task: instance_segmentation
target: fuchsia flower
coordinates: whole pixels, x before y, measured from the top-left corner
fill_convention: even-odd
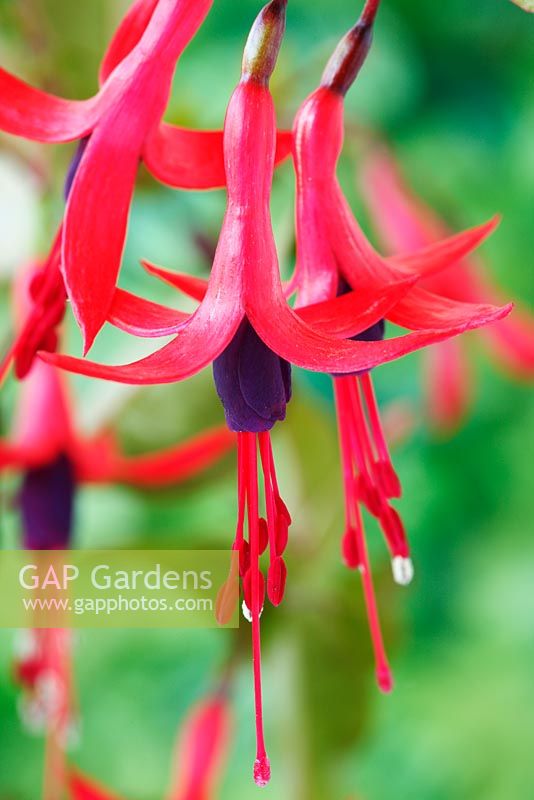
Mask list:
[[[123,455],[112,433],[105,430],[88,439],[76,434],[63,376],[49,365],[37,360],[22,385],[14,430],[9,439],[0,440],[0,470],[13,470],[21,475],[22,481],[18,497],[23,533],[22,543],[26,549],[39,550],[63,549],[71,546],[75,497],[80,484],[86,482],[103,483],[122,482],[141,487],[164,486],[185,480],[206,469],[234,446],[234,435],[225,428],[213,429],[177,446],[151,454],[130,457]],[[54,727],[63,737],[72,712],[72,684],[69,658],[70,632],[57,629],[35,631],[28,636],[26,645],[15,666],[15,674],[27,695],[26,714],[28,721]],[[36,271],[32,270],[20,277],[16,287],[19,312],[25,317],[29,289],[34,285]]]
[[[392,154],[383,147],[372,151],[365,161],[361,181],[363,193],[372,215],[373,221],[385,247],[393,253],[409,252],[415,248],[427,246],[446,233],[446,226],[429,207],[409,189]],[[429,415],[437,426],[450,429],[456,426],[466,412],[471,398],[471,372],[463,342],[450,340],[439,344],[430,351],[426,363],[426,387]],[[534,320],[525,312],[516,311],[513,316],[483,330],[479,334],[490,347],[492,353],[512,375],[529,380],[534,379]],[[421,283],[424,287],[451,299],[469,302],[500,302],[498,291],[484,274],[482,262],[472,255],[461,263],[461,279],[456,271],[445,271],[428,277]]]
[[[104,60],[101,71],[102,88],[94,98],[82,101],[69,101],[38,91],[0,68],[0,129],[12,134],[43,142],[63,142],[83,140],[54,260],[59,260],[74,313],[82,330],[87,351],[105,321],[112,303],[123,250],[136,173],[141,159],[158,179],[177,187],[200,189],[225,185],[221,132],[186,131],[160,122],[167,103],[176,62],[204,20],[212,4],[211,0],[138,0],[123,22]],[[290,145],[289,134],[281,134],[279,157],[287,155]]]
[[[176,751],[176,755],[168,800],[215,800],[217,787],[220,782],[222,768],[226,759],[231,729],[231,717],[228,701],[223,691],[197,704],[191,711],[180,733]],[[69,774],[69,797],[73,800],[119,800],[118,796],[108,791],[74,769]]]
[[[367,241],[351,211],[336,177],[336,169],[343,142],[344,97],[361,68],[370,47],[373,22],[379,3],[369,0],[359,21],[342,40],[326,68],[320,86],[300,107],[294,126],[294,159],[297,176],[297,264],[293,285],[297,290],[297,306],[319,303],[351,290],[361,292],[373,287],[375,292],[409,274],[420,278],[452,265],[476,247],[495,226],[493,221],[427,247],[428,241],[412,243],[412,254],[393,259],[383,259]],[[389,501],[401,495],[401,486],[392,464],[381,422],[369,370],[364,368],[345,375],[335,370],[334,381],[345,489],[346,527],[342,545],[344,559],[349,568],[358,568],[361,573],[376,663],[377,682],[384,692],[392,689],[392,678],[383,643],[370,570],[361,511],[363,506],[378,520],[391,553],[394,578],[400,584],[410,583],[413,573],[408,544],[401,519]],[[461,332],[499,319],[509,313],[511,306],[499,309],[488,305],[462,302],[428,291],[418,284],[393,303],[383,316],[353,338],[378,344],[384,340],[386,319],[428,337],[427,344],[438,331]]]
[[[286,571],[283,557],[291,519],[278,489],[269,431],[285,415],[291,392],[290,364],[329,373],[359,373],[424,346],[503,317],[511,308],[452,303],[413,287],[420,274],[448,265],[478,244],[493,226],[492,222],[394,263],[380,258],[365,241],[341,195],[335,177],[336,158],[341,145],[343,94],[339,82],[349,67],[355,73],[367,48],[372,18],[370,10],[342,46],[343,62],[336,56],[321,87],[303,107],[296,122],[295,149],[299,194],[298,231],[299,265],[292,285],[299,290],[299,310],[290,309],[282,286],[269,209],[275,154],[276,121],[268,86],[284,31],[286,0],[274,0],[261,11],[246,45],[241,80],[230,100],[223,132],[228,197],[227,208],[208,284],[152,266],[151,271],[201,300],[194,314],[185,314],[129,295],[109,318],[116,325],[140,337],[178,333],[175,339],[151,355],[129,365],[107,366],[67,356],[43,353],[42,359],[81,374],[133,384],[171,382],[186,378],[213,362],[214,376],[229,427],[238,433],[238,522],[234,548],[239,551],[245,613],[252,625],[257,744],[254,778],[260,786],[269,781],[270,767],[265,747],[262,722],[260,620],[265,593],[274,606],[283,599]],[[348,525],[344,551],[350,564],[368,572],[357,503],[363,498],[380,518],[393,552],[396,578],[406,581],[410,570],[406,540],[399,519],[387,499],[398,494],[400,488],[383,439],[369,377],[360,379],[370,417],[366,423],[354,376],[337,379],[345,459]],[[382,342],[383,318],[392,313],[414,332]],[[375,644],[380,645],[369,576],[365,580]],[[265,516],[261,516],[258,486],[258,448],[265,492]],[[382,688],[389,688],[390,682],[385,656],[378,652]],[[302,256],[308,235],[316,245],[307,260]],[[260,555],[268,548],[267,582],[260,565]],[[342,275],[353,290],[337,296]],[[248,540],[243,533],[246,515]],[[356,482],[355,467],[362,469]]]

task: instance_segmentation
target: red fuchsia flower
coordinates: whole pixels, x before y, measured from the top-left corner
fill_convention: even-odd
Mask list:
[[[231,730],[231,716],[228,701],[224,692],[220,692],[199,703],[192,709],[179,735],[170,789],[166,800],[215,800],[223,766],[226,760]],[[118,796],[100,786],[73,768],[68,776],[69,796],[72,800],[120,800]]]
[[[265,593],[274,606],[283,599],[286,571],[283,558],[290,519],[278,489],[269,432],[285,415],[290,396],[290,363],[313,370],[339,374],[363,371],[424,346],[503,316],[509,309],[473,306],[449,309],[449,318],[440,316],[438,325],[386,341],[370,341],[367,332],[356,341],[349,339],[378,324],[411,288],[417,277],[383,263],[383,272],[356,291],[336,298],[338,280],[331,294],[295,312],[289,307],[281,281],[270,216],[269,204],[275,157],[275,117],[268,85],[280,46],[285,23],[286,0],[274,0],[261,11],[246,45],[241,80],[230,101],[225,122],[224,143],[228,197],[227,208],[209,282],[151,267],[151,271],[202,301],[194,314],[185,314],[129,295],[110,318],[114,324],[138,336],[161,336],[178,332],[175,339],[151,355],[129,365],[109,366],[67,356],[43,353],[42,359],[81,374],[133,384],[174,382],[189,377],[212,362],[217,389],[223,403],[228,426],[238,433],[238,521],[234,548],[239,551],[245,613],[252,623],[257,749],[253,775],[260,786],[269,781],[270,767],[265,747],[262,719],[260,620]],[[480,230],[449,241],[412,258],[411,264],[423,271],[429,261],[435,267],[463,252],[484,235]],[[392,508],[383,513],[400,562],[395,562],[396,575],[407,575],[406,548]],[[387,492],[398,489],[388,456],[381,459],[381,479],[388,482]],[[265,516],[260,516],[258,481],[258,448],[265,491]],[[323,149],[314,144],[316,161],[331,169],[323,151],[332,145],[322,131]],[[260,556],[266,548],[270,557],[266,582],[260,564]],[[324,216],[328,216],[330,196],[326,194]],[[243,535],[246,516],[248,540]],[[311,286],[312,271],[306,272]]]
[[[40,550],[66,549],[71,545],[75,498],[79,485],[85,482],[102,483],[122,482],[141,487],[170,485],[187,479],[206,469],[235,445],[234,435],[223,427],[199,435],[177,446],[151,454],[129,457],[121,452],[111,431],[103,431],[88,439],[76,433],[63,376],[49,365],[37,360],[22,385],[14,429],[9,439],[0,440],[0,470],[11,470],[21,474],[22,481],[18,496],[23,536],[22,542],[25,549]],[[64,733],[72,708],[70,665],[66,656],[70,640],[68,630],[33,631],[15,667],[15,674],[27,694],[27,719],[53,726]],[[35,270],[21,276],[17,284],[19,309],[23,315],[35,277]]]
[[[398,254],[429,245],[446,233],[446,226],[430,208],[412,192],[404,180],[392,153],[383,146],[370,152],[364,163],[361,179],[362,190],[381,240],[388,251]],[[450,429],[457,426],[467,411],[471,397],[472,377],[465,346],[458,339],[438,344],[429,352],[426,361],[426,388],[428,412],[433,422],[440,428]],[[511,317],[480,331],[479,335],[490,346],[491,351],[509,373],[519,378],[530,380],[534,379],[534,320],[528,313],[517,310]],[[430,276],[421,282],[425,288],[453,300],[469,302],[500,302],[499,291],[485,275],[484,266],[476,256],[471,255],[461,263],[461,280],[456,270],[449,270]]]
[[[366,239],[351,211],[336,177],[337,162],[342,148],[344,129],[344,97],[357,75],[370,48],[373,23],[379,3],[368,0],[359,21],[341,41],[325,70],[320,86],[299,108],[294,127],[294,159],[297,176],[297,266],[292,284],[297,290],[297,306],[323,302],[351,290],[359,292],[379,289],[408,274],[420,278],[454,264],[476,247],[495,226],[493,221],[427,247],[428,242],[412,243],[412,254],[384,260]],[[394,579],[401,584],[408,584],[414,575],[408,543],[400,516],[389,501],[401,495],[400,482],[392,464],[369,371],[366,367],[344,375],[333,369],[345,489],[346,527],[342,543],[343,556],[347,565],[361,572],[376,663],[377,682],[383,691],[391,691],[392,679],[380,628],[367,551],[361,511],[363,506],[379,521],[391,554]],[[499,319],[510,312],[510,306],[497,310],[494,306],[463,302],[430,292],[418,284],[393,303],[384,315],[354,337],[360,341],[379,343],[384,341],[386,320],[432,337],[440,330],[453,329],[458,333]]]
[[[75,316],[82,330],[87,351],[105,321],[112,303],[123,250],[136,173],[141,159],[156,178],[177,187],[200,189],[224,186],[224,166],[222,158],[222,136],[220,132],[190,131],[160,123],[167,103],[176,62],[204,20],[212,4],[211,0],[138,0],[124,20],[104,60],[100,75],[103,87],[95,97],[82,101],[70,101],[39,91],[0,69],[0,130],[42,142],[63,142],[82,140],[55,259],[61,254],[61,267]],[[289,135],[281,134],[279,157],[286,155],[290,146]]]

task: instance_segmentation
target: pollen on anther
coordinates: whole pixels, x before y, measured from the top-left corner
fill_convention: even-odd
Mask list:
[[[245,600],[243,600],[242,605],[242,612],[244,619],[250,623],[252,623],[252,614],[248,606],[247,605]],[[263,612],[263,605],[259,613],[259,617],[261,617]]]
[[[400,556],[395,556],[392,560],[392,570],[394,579],[397,584],[405,586],[410,584],[414,575],[414,571],[412,559]]]

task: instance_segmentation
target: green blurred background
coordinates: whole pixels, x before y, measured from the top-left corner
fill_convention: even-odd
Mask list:
[[[405,492],[399,504],[414,550],[416,578],[408,591],[392,585],[387,554],[376,529],[367,519],[385,633],[396,678],[394,695],[384,698],[377,692],[358,576],[344,570],[338,553],[343,514],[335,425],[328,381],[299,373],[287,423],[276,428],[274,440],[283,492],[294,517],[287,598],[281,608],[264,612],[266,718],[274,780],[260,796],[280,800],[523,800],[534,795],[534,577],[533,498],[534,408],[531,391],[498,373],[475,339],[470,340],[478,390],[470,418],[452,440],[433,435],[425,419],[418,355],[376,370],[378,392],[384,407],[401,405],[412,410],[415,428],[393,453]],[[383,0],[372,54],[348,100],[348,118],[378,128],[393,141],[412,185],[456,228],[476,223],[500,210],[505,221],[483,250],[487,268],[508,297],[533,306],[534,90],[534,19],[505,0],[449,0]],[[228,631],[107,633],[84,631],[77,636],[76,665],[82,709],[82,738],[72,755],[76,763],[128,800],[155,800],[165,795],[174,735],[188,708],[208,690],[237,643]],[[83,490],[78,502],[76,542],[79,546],[224,547],[232,540],[235,515],[235,463],[231,456],[203,477],[173,490],[143,493],[120,487]],[[0,0],[0,63],[30,81],[66,96],[83,97],[95,91],[97,63],[127,1]],[[62,210],[61,183],[73,148],[37,146],[3,136],[0,140],[0,245],[2,337],[8,336],[8,279],[14,267],[33,253],[45,253]],[[158,185],[142,172],[135,201],[121,284],[153,298],[173,302],[173,295],[143,274],[138,257],[205,274],[207,268],[198,237],[216,238],[224,207],[224,193],[178,193]],[[75,383],[80,424],[89,430],[104,420],[115,420],[126,449],[135,453],[168,444],[223,418],[208,373],[181,385],[138,390],[82,380]],[[210,17],[178,67],[168,119],[192,126],[220,127],[228,98],[237,79],[243,41],[260,4],[254,0],[216,0]],[[287,36],[273,85],[281,124],[288,126],[300,101],[313,88],[336,41],[355,20],[361,4],[345,0],[289,0]],[[0,800],[35,800],[39,793],[43,743],[23,732],[17,714],[17,691],[10,678],[13,634],[0,633]],[[220,797],[224,800],[256,797],[250,771],[254,754],[252,688],[247,646],[248,626],[241,624],[243,656],[234,687],[235,734]],[[272,213],[285,270],[291,269],[293,178],[287,163],[276,177]],[[105,330],[94,355],[119,362],[152,348]],[[356,188],[357,148],[347,147],[341,180],[372,239]],[[9,504],[16,486],[2,479],[2,534],[4,545],[16,542],[17,520]],[[5,432],[17,392],[10,382],[2,392],[2,425]],[[69,349],[78,353],[77,332],[69,331]]]

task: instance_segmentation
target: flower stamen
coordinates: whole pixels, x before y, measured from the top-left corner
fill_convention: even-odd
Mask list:
[[[349,382],[356,380],[351,376],[344,378],[336,378],[334,382],[335,396],[339,422],[339,432],[345,489],[346,528],[342,543],[343,554],[345,562],[350,569],[359,569],[362,577],[362,584],[371,639],[375,660],[375,671],[379,688],[386,693],[392,690],[393,682],[383,640],[363,525],[359,504],[360,498],[354,473],[354,465],[352,457],[352,449],[353,437],[350,428],[352,401]]]
[[[269,565],[267,580],[267,595],[272,605],[277,606],[283,600],[287,571],[283,556],[287,544],[290,515],[279,493],[269,431],[257,432],[238,432],[238,521],[233,549],[239,551],[243,596],[243,615],[252,625],[252,642],[257,749],[254,767],[254,781],[261,786],[266,785],[270,778],[270,766],[264,741],[261,672],[261,646],[260,621],[265,601],[266,583],[259,559],[268,547]],[[265,502],[266,518],[260,517],[258,474],[259,465],[262,471]],[[248,541],[244,537],[244,520],[246,512]],[[260,455],[260,466],[258,462],[258,448]]]
[[[266,785],[270,779],[270,765],[265,746],[263,726],[263,717],[261,671],[261,655],[260,610],[263,606],[264,584],[263,574],[260,569],[259,562],[259,512],[257,470],[257,448],[255,435],[250,433],[240,433],[239,439],[247,455],[248,467],[247,471],[248,479],[247,483],[248,505],[248,529],[250,544],[250,608],[252,620],[252,633],[254,688],[256,715],[256,742],[257,746],[256,759],[254,765],[254,779],[257,785]]]

